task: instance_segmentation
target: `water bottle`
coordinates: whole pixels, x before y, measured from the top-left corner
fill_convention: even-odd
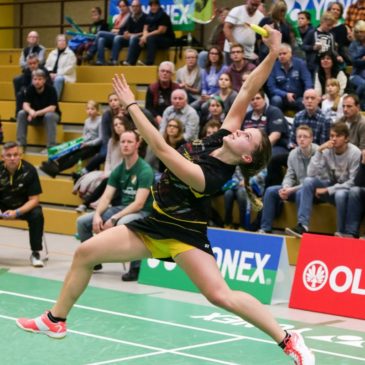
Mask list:
[[[83,160],[79,159],[76,166],[76,173],[81,175],[83,167],[82,165],[82,161]]]

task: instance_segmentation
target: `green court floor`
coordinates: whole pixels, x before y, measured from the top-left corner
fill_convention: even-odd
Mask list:
[[[8,365],[37,364],[63,365],[94,364],[163,365],[206,365],[210,364],[271,365],[292,363],[266,335],[237,317],[217,308],[157,298],[144,294],[130,294],[109,290],[89,287],[80,299],[68,318],[69,334],[64,340],[56,340],[22,331],[15,326],[15,318],[25,316],[36,316],[51,306],[59,291],[61,282],[1,272],[0,274],[0,364]],[[294,328],[302,330],[306,341],[316,354],[317,365],[350,365],[365,364],[365,332],[349,331],[323,325],[310,326],[308,324],[279,319],[280,324],[288,329]]]

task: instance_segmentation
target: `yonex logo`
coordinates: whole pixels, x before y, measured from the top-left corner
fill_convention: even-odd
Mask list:
[[[319,260],[316,260],[309,263],[306,267],[303,272],[303,283],[306,288],[311,291],[317,291],[323,288],[326,283],[328,279],[328,269],[325,263]]]

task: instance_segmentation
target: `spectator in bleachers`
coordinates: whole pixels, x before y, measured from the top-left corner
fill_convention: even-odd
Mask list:
[[[303,101],[304,109],[296,114],[294,118],[290,134],[290,142],[289,140],[290,147],[296,147],[296,128],[300,125],[305,124],[309,126],[313,131],[313,142],[320,145],[328,141],[331,122],[331,120],[325,116],[319,107],[320,97],[314,89],[309,89],[304,92]]]
[[[244,48],[242,45],[236,43],[231,45],[230,54],[231,63],[227,72],[231,76],[232,82],[232,88],[238,93],[242,85],[242,75],[245,73],[250,73],[256,66],[250,61],[245,59]]]
[[[111,58],[108,64],[111,65],[119,65],[119,54],[123,47],[127,47],[128,48],[133,38],[141,36],[146,20],[146,15],[144,14],[139,0],[134,0],[131,5],[131,10],[125,18],[125,21],[121,25],[117,34],[109,32],[99,32],[97,38],[97,58],[96,65],[105,65],[105,48],[111,49]]]
[[[362,155],[360,163],[359,169],[355,177],[354,182],[355,186],[351,187],[349,192],[347,204],[346,215],[345,222],[344,231],[335,232],[335,236],[342,237],[346,237],[359,238],[360,225],[365,211],[365,150],[362,150]]]
[[[218,10],[218,17],[217,15],[218,24],[212,29],[211,34],[207,42],[207,48],[213,45],[218,46],[222,51],[224,48],[225,39],[225,34],[223,29],[225,20],[230,10],[231,9],[226,7]],[[208,51],[202,49],[198,56],[198,64],[200,68],[204,68],[206,64],[208,56]]]
[[[169,61],[163,61],[159,66],[158,73],[158,77],[157,81],[149,85],[147,89],[145,104],[146,109],[150,111],[153,115],[157,124],[160,125],[163,113],[166,108],[171,105],[171,97],[172,91],[179,88],[179,84],[173,81],[173,75],[175,71],[175,68],[173,63]]]
[[[61,113],[59,109],[56,91],[54,87],[49,85],[46,83],[47,77],[45,72],[40,69],[32,71],[32,84],[26,91],[22,108],[17,115],[17,141],[24,149],[27,144],[27,129],[28,125],[39,125],[43,123],[45,127],[47,135],[47,148],[56,145],[56,128],[58,121],[59,123]]]
[[[332,123],[336,122],[340,118],[343,116],[343,96],[340,95],[340,84],[338,80],[334,78],[329,78],[326,82],[326,94],[323,96],[326,97],[322,100],[321,109],[325,116],[330,119]]]
[[[204,126],[201,132],[202,138],[208,136],[209,136],[217,132],[220,128],[222,124],[222,122],[215,120],[209,120]]]
[[[247,228],[246,215],[248,200],[247,191],[246,193],[244,178],[240,168],[236,166],[236,168],[231,180],[230,180],[223,186],[224,194],[224,228],[233,229],[233,213],[234,201],[237,201],[239,214],[239,229],[243,230]]]
[[[354,94],[349,94],[344,96],[343,101],[343,112],[344,116],[338,120],[344,122],[349,126],[350,132],[349,137],[351,142],[362,150],[365,149],[365,116],[361,114],[360,109],[360,104],[358,96]]]
[[[342,57],[346,64],[351,64],[351,61],[348,56],[348,47],[350,43],[350,38],[349,34],[350,32],[348,28],[344,23],[343,15],[344,11],[344,7],[342,3],[338,1],[333,1],[328,4],[327,11],[331,13],[334,17],[336,21],[331,30],[331,32],[334,36],[335,41],[338,54]]]
[[[297,24],[298,33],[299,37],[297,37],[297,44],[300,48],[302,46],[304,38],[305,38],[309,31],[310,32],[313,28],[313,27],[311,23],[311,14],[307,11],[302,11],[298,12]]]
[[[213,97],[209,99],[207,103],[208,105],[207,109],[204,109],[200,118],[200,126],[201,136],[204,136],[205,126],[213,121],[219,123],[220,126],[222,124],[226,114],[224,110],[224,103],[222,99],[218,96],[213,96]]]
[[[302,234],[309,231],[308,227],[313,205],[314,199],[318,202],[329,202],[336,206],[337,228],[337,232],[344,232],[345,226],[345,221],[349,189],[354,185],[354,179],[358,170],[361,153],[359,148],[349,142],[349,130],[346,123],[339,122],[331,125],[330,135],[330,139],[319,146],[316,152],[309,163],[307,172],[308,176],[304,180],[299,202],[298,213],[298,222],[296,226],[292,228],[286,228],[286,233],[300,238]]]
[[[77,65],[81,65],[83,60],[84,59],[90,61],[92,57],[96,52],[96,39],[89,39],[85,42],[83,42],[74,48],[70,47],[74,50],[77,60]],[[102,17],[102,11],[100,7],[96,6],[91,8],[91,17],[92,23],[89,27],[89,33],[95,35],[101,31],[108,31],[109,29],[107,22]],[[69,46],[71,43],[69,41]],[[83,56],[85,52],[85,57]]]
[[[304,61],[292,55],[292,49],[290,45],[286,44],[282,44],[279,53],[278,59],[275,64],[267,82],[267,88],[270,99],[270,104],[279,108],[283,111],[290,109],[294,109],[295,111],[299,111],[303,109],[303,104],[302,100],[304,91],[313,87],[313,83],[308,69]]]
[[[201,70],[197,62],[198,53],[195,49],[189,48],[184,51],[185,57],[185,65],[177,70],[176,75],[176,80],[180,87],[186,91],[188,95],[188,102],[190,103],[198,99],[200,95],[201,91]]]
[[[187,93],[182,89],[175,89],[171,94],[171,105],[166,108],[163,113],[161,122],[159,127],[161,134],[164,134],[169,121],[172,119],[178,119],[183,123],[184,127],[184,134],[183,134],[185,141],[191,141],[197,138],[199,133],[199,116],[197,112],[193,107],[188,104],[188,100]]]
[[[242,130],[249,128],[258,128],[265,131],[268,136],[272,146],[272,156],[285,153],[288,154],[289,132],[289,124],[281,110],[274,106],[266,104],[264,91],[260,90],[254,97],[251,102],[252,110],[247,113],[241,127]]]
[[[357,21],[365,19],[365,0],[359,0],[354,3],[350,5],[347,9],[345,20],[345,23],[352,31]]]
[[[24,100],[24,96],[27,88],[32,85],[32,72],[37,69],[42,69],[46,74],[47,80],[47,84],[52,85],[52,81],[49,76],[48,72],[42,64],[41,66],[37,53],[32,53],[27,55],[26,66],[23,70],[22,74],[14,78],[13,81],[15,95],[16,105],[16,114],[22,109],[22,105]]]
[[[264,193],[263,202],[263,208],[259,233],[272,233],[272,223],[275,217],[279,216],[283,206],[283,201],[292,201],[296,202],[297,207],[299,206],[302,184],[307,174],[307,168],[310,160],[319,146],[313,143],[313,132],[311,128],[306,125],[300,125],[296,131],[296,139],[297,147],[290,152],[287,164],[287,170],[281,185],[276,185],[268,187]]]
[[[352,63],[352,73],[350,77],[350,81],[351,85],[355,88],[356,94],[360,97],[361,107],[365,112],[365,20],[361,20],[356,23],[354,29],[355,39],[351,43],[349,49],[349,55],[351,59]]]
[[[113,119],[113,125],[111,138],[109,139],[107,147],[107,154],[105,159],[104,170],[102,171],[98,170],[92,171],[84,175],[79,179],[77,181],[73,189],[73,194],[78,194],[83,201],[83,204],[79,205],[75,210],[80,213],[85,212],[92,203],[97,202],[103,193],[107,184],[108,177],[110,176],[111,171],[119,165],[122,161],[122,156],[120,146],[120,137],[122,133],[129,129],[129,123],[125,123],[124,118],[120,116],[115,116]]]
[[[83,133],[82,132],[83,141],[80,147],[61,156],[54,159],[42,162],[40,169],[51,177],[55,178],[57,174],[73,166],[78,163],[78,161],[87,159],[98,153],[102,141],[101,136],[101,117],[100,115],[99,104],[93,100],[88,100],[86,107],[87,118],[84,122]]]
[[[42,248],[42,242],[44,223],[44,219],[42,209],[39,202],[39,196],[42,192],[40,181],[35,167],[28,162],[22,159],[22,152],[20,146],[15,142],[8,142],[3,145],[2,152],[2,160],[0,163],[0,215],[2,219],[11,220],[19,219],[27,221],[28,225],[31,250],[30,263],[35,267],[43,267],[44,265],[40,255]]]
[[[46,53],[45,47],[39,44],[39,36],[38,32],[34,31],[32,31],[28,33],[27,38],[27,45],[26,47],[22,49],[21,55],[19,60],[19,64],[22,69],[25,69],[27,66],[27,56],[30,54],[37,54],[40,64],[43,65],[45,61],[45,51]]]
[[[56,38],[56,49],[52,50],[48,56],[46,62],[45,66],[48,71],[53,82],[53,86],[55,87],[59,101],[61,97],[65,82],[74,83],[76,80],[76,57],[74,53],[67,45],[67,39],[65,34],[59,34]]]
[[[74,173],[72,175],[75,182],[83,175],[95,170],[99,169],[101,164],[104,163],[107,153],[108,142],[111,137],[112,133],[112,129],[114,117],[118,116],[122,116],[123,112],[118,99],[115,93],[108,94],[108,108],[103,112],[101,120],[101,137],[102,141],[101,146],[99,151],[88,163],[80,172]]]
[[[168,121],[165,129],[163,135],[164,140],[166,141],[168,145],[169,145],[175,149],[177,149],[182,145],[186,143],[186,141],[184,137],[184,123],[180,120],[176,118],[173,118]],[[159,165],[158,170],[161,174],[166,168],[166,167],[163,162],[159,159]]]
[[[338,80],[340,85],[340,93],[341,97],[344,93],[347,85],[347,77],[345,73],[340,69],[335,57],[331,52],[325,52],[321,54],[319,67],[315,73],[315,78],[314,87],[320,97],[325,97],[326,91],[326,80],[334,78]]]
[[[224,31],[226,38],[224,46],[224,52],[229,54],[231,45],[235,43],[241,44],[244,48],[245,58],[254,62],[257,60],[257,54],[255,54],[256,33],[248,26],[244,26],[246,23],[258,25],[264,16],[260,10],[257,10],[261,4],[261,0],[247,0],[246,4],[234,7],[226,17],[224,25]]]
[[[148,215],[152,209],[152,198],[150,194],[150,188],[153,182],[153,171],[149,164],[138,155],[138,151],[140,139],[139,134],[135,131],[126,131],[121,135],[120,142],[121,151],[123,158],[123,162],[114,169],[109,177],[107,186],[97,205],[95,212],[80,217],[77,221],[78,234],[82,243],[92,237],[92,236],[115,226],[116,225],[122,225],[133,220],[142,218]],[[131,263],[130,271],[122,276],[122,280],[131,281],[138,279],[140,261],[136,261]],[[109,206],[117,192],[120,196],[118,204],[110,207]],[[94,267],[94,270],[99,270],[103,267],[100,264]]]
[[[191,104],[196,110],[200,111],[204,103],[208,101],[211,96],[215,94],[219,90],[219,86],[218,81],[222,73],[227,73],[228,67],[224,65],[223,60],[223,55],[220,49],[216,46],[211,46],[208,51],[208,57],[206,65],[202,70],[202,87],[201,94],[200,98],[196,101]]]
[[[154,64],[156,54],[158,49],[167,49],[173,45],[175,40],[175,35],[172,26],[171,19],[161,6],[159,0],[150,0],[149,2],[150,10],[146,17],[146,23],[143,29],[143,33],[139,38],[135,37],[130,41],[127,63],[131,65],[135,65],[143,47],[146,49],[146,55],[145,64],[150,66]]]
[[[224,111],[223,109],[225,116],[228,113],[237,95],[237,92],[233,89],[232,84],[232,80],[231,75],[227,72],[223,72],[220,76],[218,80],[218,90],[210,97],[217,97],[221,100],[223,101]],[[208,102],[207,102],[202,105],[202,111],[203,113],[207,110],[208,106]]]
[[[334,36],[331,32],[331,30],[336,23],[337,22],[332,13],[326,12],[321,15],[320,21],[320,25],[316,28],[310,31],[306,36],[303,41],[302,49],[305,51],[306,57],[307,66],[313,76],[316,71],[319,64],[319,60],[321,55],[326,52],[330,52],[335,55],[336,59],[338,63],[343,63],[344,61],[342,57],[337,53],[335,45],[335,40]]]
[[[262,27],[267,24],[276,29],[280,31],[282,35],[282,42],[293,46],[295,40],[292,28],[286,20],[285,17],[287,13],[288,9],[285,1],[279,0],[273,3],[270,10],[269,14],[262,19],[258,25]],[[268,53],[268,48],[262,41],[262,37],[258,34],[256,34],[256,39],[258,51],[258,58],[260,63],[265,57]]]

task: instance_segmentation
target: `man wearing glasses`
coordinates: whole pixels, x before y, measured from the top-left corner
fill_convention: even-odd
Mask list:
[[[0,164],[0,215],[1,219],[12,220],[19,219],[27,221],[29,229],[30,244],[32,253],[29,259],[33,267],[43,267],[44,265],[40,255],[42,248],[42,240],[44,224],[44,219],[42,209],[39,203],[39,196],[42,192],[39,178],[35,167],[26,161],[21,159],[22,153],[21,148],[17,142],[8,142],[3,145],[2,156],[2,160]]]
[[[242,85],[242,75],[246,73],[250,73],[256,66],[251,62],[249,60],[245,59],[244,48],[243,46],[237,43],[233,43],[231,47],[230,54],[231,64],[229,67],[228,73],[231,75],[232,81],[232,86],[235,91],[239,92]]]

